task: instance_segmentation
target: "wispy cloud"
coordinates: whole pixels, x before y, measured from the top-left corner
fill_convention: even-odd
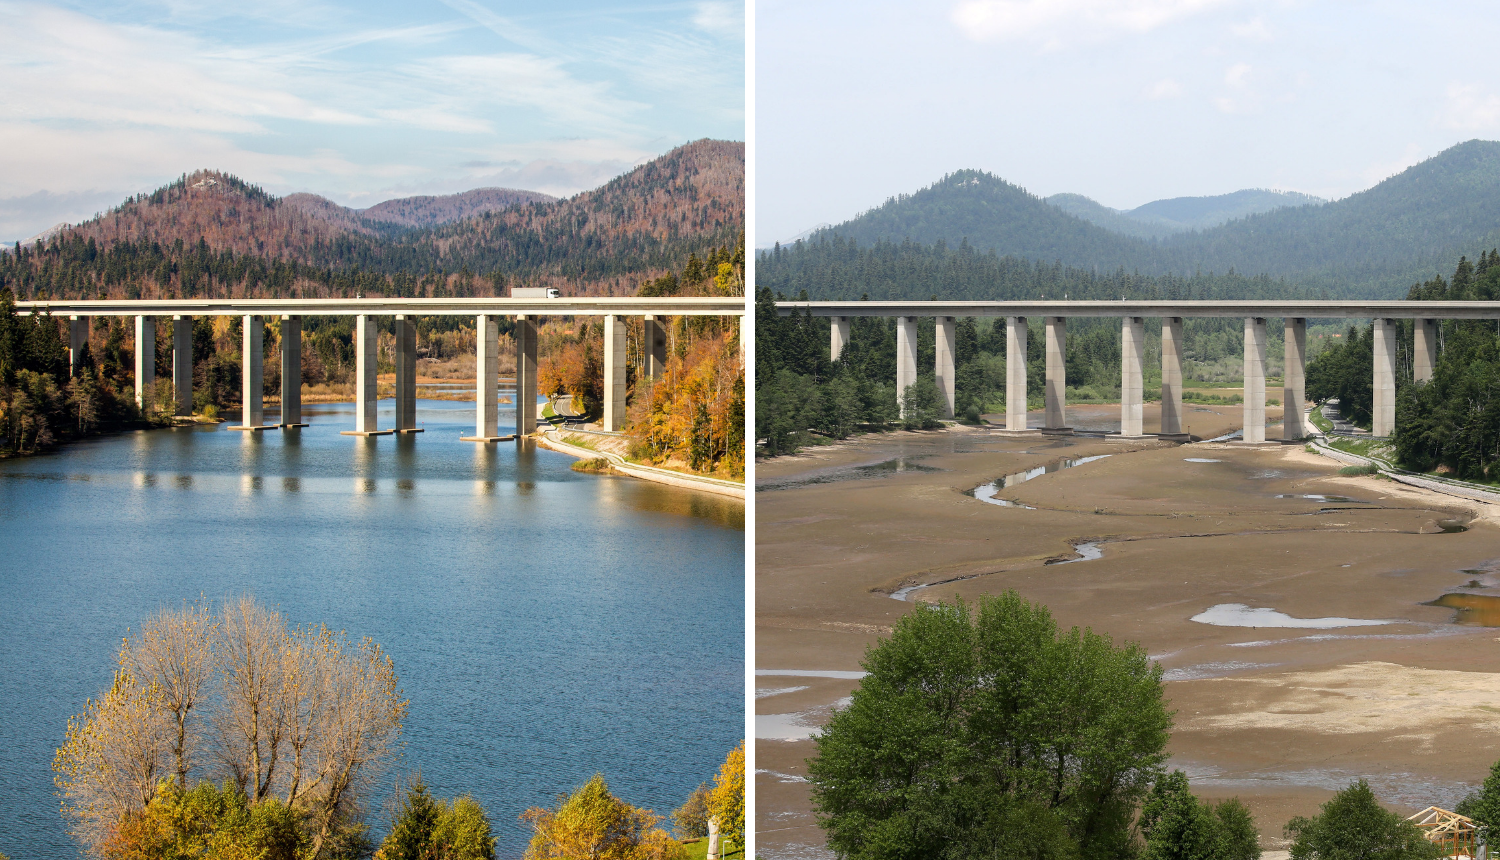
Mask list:
[[[1157,82],[1146,90],[1145,97],[1151,100],[1160,100],[1176,98],[1182,95],[1183,91],[1182,86],[1175,80],[1171,78],[1166,78]]]
[[[522,14],[500,14],[494,0],[446,0],[436,3],[369,8],[352,0],[272,0],[233,6],[201,0],[151,0],[128,9],[0,0],[0,147],[9,168],[0,174],[0,224],[25,223],[92,204],[28,195],[125,194],[151,189],[183,172],[206,166],[230,170],[279,194],[302,189],[341,199],[365,199],[397,186],[450,191],[500,182],[562,195],[576,193],[687,140],[705,136],[743,138],[743,10],[731,0],[568,9],[529,8]],[[27,236],[55,222],[25,227]]]
[[[952,20],[968,38],[981,41],[1032,40],[1053,46],[1069,41],[1112,35],[1145,33],[1180,20],[1192,17],[1227,4],[1233,0],[962,0],[952,11]]]

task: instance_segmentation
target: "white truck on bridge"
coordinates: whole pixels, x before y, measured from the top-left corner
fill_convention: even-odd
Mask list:
[[[510,298],[541,299],[555,299],[561,297],[560,291],[556,288],[528,287],[512,287],[510,293]]]

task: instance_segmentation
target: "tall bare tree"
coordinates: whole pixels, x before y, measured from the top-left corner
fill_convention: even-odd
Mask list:
[[[209,609],[200,603],[175,611],[160,608],[150,617],[136,636],[126,641],[122,649],[122,663],[134,677],[156,687],[160,697],[155,701],[172,723],[171,750],[179,787],[186,789],[188,773],[195,764],[194,755],[201,742],[198,716],[214,670],[214,639],[218,625]]]
[[[247,596],[224,606],[216,650],[217,665],[221,694],[215,714],[222,759],[242,792],[253,802],[264,800],[271,790],[286,727],[286,706],[284,661],[290,648],[290,638],[281,615]]]
[[[171,747],[172,727],[162,707],[159,686],[142,684],[125,667],[117,670],[110,690],[97,700],[88,700],[83,713],[69,720],[66,737],[54,760],[55,781],[62,796],[62,811],[70,820],[70,832],[87,847],[96,849],[127,815],[140,813],[153,796],[157,782],[166,774],[165,764]]]

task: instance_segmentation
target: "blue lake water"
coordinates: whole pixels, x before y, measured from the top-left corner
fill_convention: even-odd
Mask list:
[[[305,430],[248,434],[213,427],[149,431],[77,443],[47,456],[0,462],[0,851],[15,858],[77,858],[55,795],[50,764],[70,716],[108,687],[119,641],[155,608],[204,597],[217,601],[249,592],[296,623],[315,622],[380,642],[391,656],[410,705],[401,760],[366,805],[379,832],[393,779],[418,769],[437,796],[471,793],[488,810],[499,835],[499,857],[520,857],[529,835],[516,817],[530,805],[546,805],[600,771],[618,796],[666,815],[712,773],[744,732],[744,503],[630,479],[574,473],[571,458],[525,443],[476,444],[458,441],[474,427],[473,404],[419,400],[417,436],[340,437],[355,421],[352,404],[304,406]],[[392,426],[392,410],[384,408],[379,426]]]

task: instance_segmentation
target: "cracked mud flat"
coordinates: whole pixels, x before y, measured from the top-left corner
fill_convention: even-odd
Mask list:
[[[1166,693],[1177,716],[1169,751],[1205,799],[1239,796],[1255,813],[1266,849],[1283,849],[1282,826],[1294,815],[1311,815],[1336,790],[1361,775],[1399,810],[1451,804],[1484,778],[1500,747],[1500,629],[1454,624],[1456,609],[1423,604],[1453,592],[1500,594],[1500,509],[1367,477],[1338,477],[1339,464],[1293,446],[1267,449],[1077,438],[1007,439],[969,430],[878,435],[758,463],[757,480],[789,487],[757,494],[757,671],[858,672],[863,651],[913,605],[889,597],[905,587],[908,602],[969,597],[1011,589],[1049,606],[1062,627],[1077,625],[1142,643],[1167,671]],[[805,763],[812,741],[757,741],[757,853],[767,858],[828,856],[810,810]],[[859,683],[851,677],[760,676],[756,686],[784,691],[757,701],[757,713],[814,726]],[[1388,622],[1378,626],[1327,628],[1217,626],[1190,620],[1209,608],[1232,603],[1300,619],[1362,619]],[[972,496],[976,487],[1050,462],[1115,454],[998,491],[1012,506],[990,504]],[[797,485],[799,473],[826,473],[899,458],[934,470]],[[1209,439],[1237,428],[1239,407],[1189,409],[1189,432]],[[1437,521],[1456,517],[1470,522],[1469,531],[1444,534]],[[1101,556],[1060,566],[1046,562],[1075,559],[1092,542]]]

